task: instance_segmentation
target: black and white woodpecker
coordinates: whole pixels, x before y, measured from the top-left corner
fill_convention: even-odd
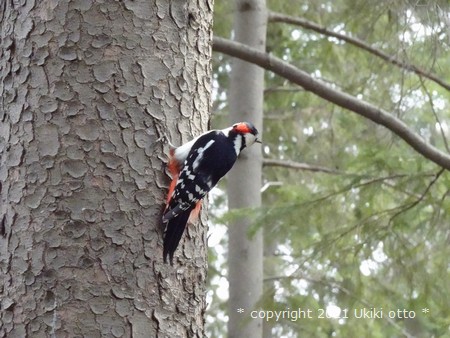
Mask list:
[[[166,226],[164,237],[163,252],[164,261],[167,262],[167,256],[173,263],[173,255],[181,239],[187,224],[195,222],[201,207],[201,201],[205,196],[234,165],[241,151],[255,143],[260,143],[257,130],[250,122],[241,122],[222,130],[211,130],[176,148],[171,149],[168,167],[172,177],[162,221]]]

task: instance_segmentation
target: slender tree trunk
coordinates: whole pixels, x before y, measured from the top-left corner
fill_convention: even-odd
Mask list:
[[[277,248],[277,244],[275,240],[274,240],[268,236],[266,231],[264,234],[264,278],[267,278],[267,276],[274,276],[277,271],[277,268],[273,261],[274,254]],[[263,283],[264,300],[275,303],[274,296],[276,288],[274,281],[267,281]],[[271,321],[263,321],[263,331],[262,338],[273,338],[272,330],[275,325],[275,323]]]
[[[262,231],[259,231],[249,239],[249,230],[252,224],[253,219],[245,217],[229,225],[229,280],[230,288],[228,336],[233,338],[237,337],[258,338],[262,336],[262,324],[261,320],[250,318],[250,311],[256,307],[256,303],[262,295],[262,284],[263,272],[262,268],[263,250]],[[240,120],[253,122],[259,131],[262,132],[262,120],[264,77],[264,70],[254,65],[237,59],[233,60],[229,98],[232,123]],[[230,208],[236,208],[257,207],[261,205],[260,189],[261,185],[261,168],[262,164],[261,147],[256,145],[245,150],[231,172],[228,178],[228,199]],[[236,40],[261,50],[265,50],[266,24],[267,20],[264,0],[237,0],[235,9],[234,30]]]
[[[205,1],[163,1],[28,0],[0,2],[0,180],[1,186],[0,225],[0,337],[204,337],[203,313],[205,308],[206,242],[204,226],[194,226],[181,244],[174,267],[162,263],[162,231],[160,221],[168,180],[165,170],[167,147],[159,140],[165,135],[177,144],[206,128],[210,101],[210,52],[212,4]]]

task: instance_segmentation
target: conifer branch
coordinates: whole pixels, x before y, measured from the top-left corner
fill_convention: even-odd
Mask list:
[[[292,65],[278,58],[266,53],[233,41],[218,37],[213,37],[213,50],[219,52],[232,56],[257,65],[297,84],[320,97],[341,107],[352,111],[385,127],[401,138],[420,154],[431,161],[450,171],[450,155],[440,150],[427,142],[401,120],[388,112],[365,101],[359,99],[349,94],[333,88]]]
[[[328,36],[341,40],[368,52],[386,61],[407,71],[415,73],[420,77],[424,77],[438,84],[450,92],[450,85],[436,76],[425,71],[416,66],[400,60],[394,57],[389,55],[378,49],[373,47],[364,41],[350,36],[335,32],[308,20],[279,13],[273,12],[269,12],[268,18],[270,22],[281,22],[299,26],[316,32]]]

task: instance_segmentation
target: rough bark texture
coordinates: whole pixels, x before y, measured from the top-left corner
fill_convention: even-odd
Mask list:
[[[263,250],[262,231],[258,231],[253,237],[249,239],[249,230],[253,223],[252,218],[244,218],[231,224],[229,230],[229,309],[228,336],[232,338],[244,337],[249,338],[260,338],[262,334],[262,320],[250,318],[250,311],[256,309],[256,304],[262,295],[263,261]],[[262,121],[264,78],[264,70],[252,64],[235,59],[233,60],[229,94],[231,117],[232,122],[237,122],[241,120],[253,122],[258,130],[262,133]],[[262,162],[261,147],[257,144],[243,151],[228,178],[228,201],[230,208],[258,207],[262,204],[260,195]],[[234,22],[234,32],[236,40],[260,50],[265,50],[266,26],[267,18],[264,0],[236,0]],[[242,308],[245,312],[237,311]]]
[[[210,102],[210,53],[212,0],[183,1],[29,0],[0,1],[0,180],[1,194],[0,217],[0,337],[203,337],[203,314],[205,306],[206,242],[204,226],[189,228],[187,239],[181,243],[174,267],[162,263],[162,231],[160,221],[168,178],[164,170],[168,149],[159,139],[165,135],[177,144],[206,129]]]

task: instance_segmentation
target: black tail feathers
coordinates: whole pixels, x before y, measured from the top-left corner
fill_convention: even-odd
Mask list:
[[[182,212],[175,217],[171,219],[167,222],[166,228],[164,236],[163,249],[163,254],[164,262],[167,263],[167,258],[169,255],[171,265],[173,265],[173,259],[174,253],[181,239],[191,212],[192,208],[190,208]]]

